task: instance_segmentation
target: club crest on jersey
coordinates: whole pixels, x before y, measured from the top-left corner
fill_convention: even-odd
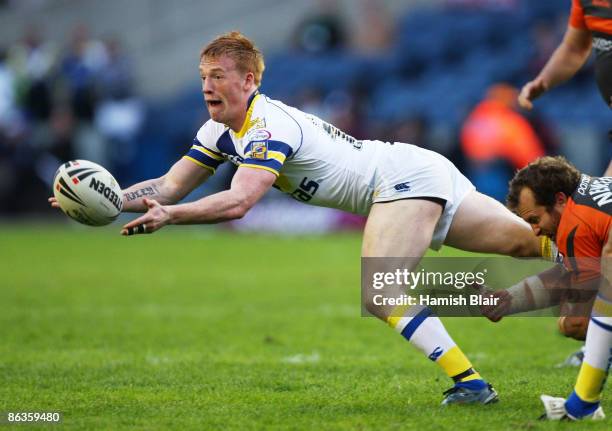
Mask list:
[[[266,160],[267,158],[267,140],[265,141],[257,141],[252,143],[251,152],[251,158],[259,160]]]

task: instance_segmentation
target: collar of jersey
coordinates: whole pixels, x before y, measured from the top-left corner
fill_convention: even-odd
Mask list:
[[[262,95],[256,90],[250,97],[247,105],[248,107],[246,116],[243,124],[241,128],[238,132],[235,132],[235,135],[239,138],[244,137],[252,125],[251,119],[256,100]]]

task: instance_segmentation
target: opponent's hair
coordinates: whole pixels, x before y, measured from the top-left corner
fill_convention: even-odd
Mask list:
[[[524,187],[528,187],[534,193],[536,204],[546,206],[549,210],[555,205],[555,193],[562,192],[570,197],[579,184],[580,178],[580,172],[562,156],[550,157],[552,156],[545,156],[538,159],[528,165],[517,172],[509,184],[509,192],[506,199],[508,208],[513,209],[517,209],[520,192]]]
[[[233,31],[219,36],[203,48],[200,54],[200,62],[204,57],[217,58],[223,55],[226,55],[234,60],[238,69],[243,73],[250,72],[254,73],[254,81],[257,86],[260,85],[265,67],[263,54],[261,52],[252,41],[238,31]]]

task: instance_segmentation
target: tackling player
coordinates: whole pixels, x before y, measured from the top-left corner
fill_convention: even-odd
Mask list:
[[[591,318],[572,317],[576,327],[563,329],[576,331],[573,336],[580,339],[586,334],[585,355],[574,391],[567,400],[542,395],[548,419],[560,419],[564,417],[575,419],[586,417],[599,418],[604,417],[599,402],[612,357],[612,276],[610,264],[612,253],[612,177],[591,177],[581,173],[562,157],[543,157],[517,172],[511,182],[507,205],[532,226],[536,234],[549,236],[556,241],[566,269],[569,273],[569,288],[559,288],[560,277],[554,275],[555,269],[528,278],[508,289],[492,294],[502,299],[497,306],[485,307],[484,312],[491,320],[497,321],[504,315],[551,306],[567,299],[568,294],[573,294],[576,303],[582,302],[574,294],[582,294],[583,313],[587,311]],[[589,295],[589,291],[598,292],[596,297]]]
[[[242,217],[273,186],[303,202],[368,215],[363,238],[362,257],[412,257],[414,268],[429,246],[437,250],[443,243],[465,250],[519,256],[540,256],[540,242],[526,223],[496,201],[475,191],[472,185],[451,162],[437,153],[406,144],[357,140],[318,118],[265,96],[258,91],[264,69],[263,56],[250,40],[236,31],[218,37],[203,49],[199,60],[203,94],[211,119],[200,128],[189,151],[162,177],[142,182],[124,190],[124,211],[147,213],[125,225],[122,235],[152,233],[170,224],[198,224],[217,223]],[[380,319],[387,322],[427,357],[439,364],[455,384],[446,394],[443,403],[489,403],[497,400],[497,393],[479,374],[446,331],[440,319],[426,307],[412,308],[398,317],[390,307],[378,307],[368,302],[365,307]],[[204,181],[226,160],[238,166],[229,189],[189,203],[175,204]]]
[[[523,108],[532,109],[534,100],[545,92],[573,77],[584,64],[594,48],[596,54],[595,65],[595,74],[600,93],[606,104],[612,108],[612,5],[610,1],[573,0],[567,30],[561,43],[537,77],[522,88],[518,99],[519,103]]]

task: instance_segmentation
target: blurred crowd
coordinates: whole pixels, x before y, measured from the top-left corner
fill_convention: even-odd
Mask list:
[[[134,151],[134,139],[144,119],[144,106],[136,96],[131,62],[118,40],[112,38],[101,40],[92,37],[86,26],[78,25],[72,31],[65,46],[59,46],[43,37],[39,28],[33,27],[27,28],[19,42],[9,47],[0,47],[0,177],[0,206],[3,213],[24,212],[40,208],[40,198],[50,191],[49,184],[57,167],[61,162],[75,158],[94,160],[111,169],[118,167],[125,154]]]

